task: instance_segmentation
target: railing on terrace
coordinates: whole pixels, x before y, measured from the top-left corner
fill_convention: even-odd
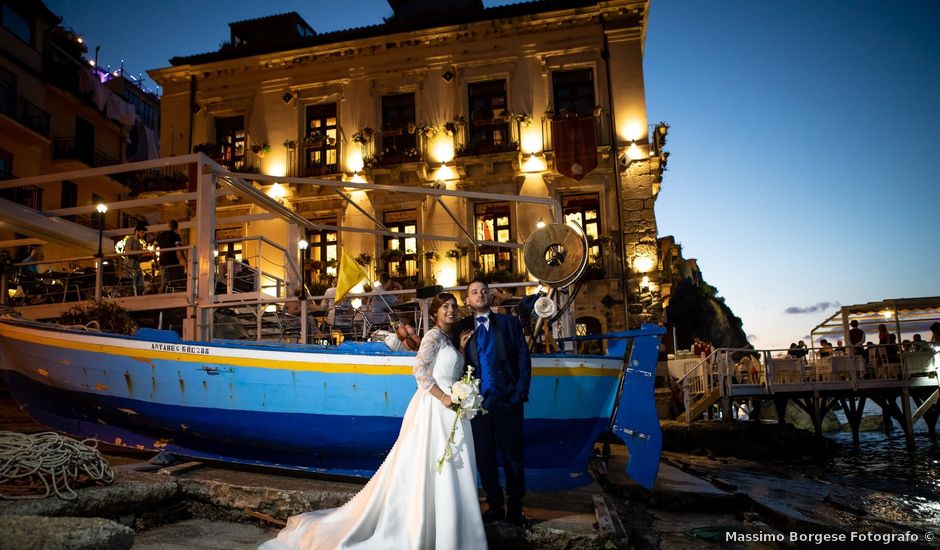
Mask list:
[[[58,137],[54,138],[53,159],[71,159],[78,160],[93,168],[98,167],[116,165],[120,161],[97,149],[89,150],[84,150],[78,147],[74,136],[67,137]]]
[[[598,114],[571,115],[572,118],[594,118],[595,136],[597,147],[605,147],[610,145],[610,117],[608,112],[598,110]],[[553,131],[553,121],[566,118],[562,115],[541,116],[542,142],[543,151],[554,151],[555,147]]]
[[[16,94],[13,90],[5,86],[0,86],[0,112],[33,131],[47,138],[50,136],[51,118],[50,114],[38,106]]]
[[[824,357],[817,352],[794,351],[787,349],[758,350],[739,348],[719,348],[706,358],[680,357],[669,362],[672,368],[686,370],[683,375],[680,371],[676,382],[682,390],[684,406],[688,412],[696,402],[718,390],[720,397],[757,394],[771,395],[778,392],[797,392],[839,387],[857,388],[902,383],[917,379],[938,380],[938,347],[906,350],[896,345],[869,346],[864,355],[855,355],[850,351],[834,352]]]

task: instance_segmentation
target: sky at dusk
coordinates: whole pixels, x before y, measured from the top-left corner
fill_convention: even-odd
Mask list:
[[[649,122],[667,121],[671,126],[666,148],[671,154],[656,208],[660,236],[675,235],[686,257],[697,258],[705,279],[719,289],[757,348],[777,348],[806,337],[812,328],[842,305],[885,299],[940,295],[940,1],[903,0],[887,5],[882,2],[830,0],[776,2],[745,0],[653,0],[645,50],[645,82]],[[381,23],[392,12],[385,0],[309,1],[167,1],[153,2],[46,0],[46,5],[87,40],[90,58],[99,45],[99,63],[136,74],[167,66],[170,57],[213,51],[229,38],[229,22],[292,11],[300,13],[319,33]],[[512,2],[484,2],[488,7]]]

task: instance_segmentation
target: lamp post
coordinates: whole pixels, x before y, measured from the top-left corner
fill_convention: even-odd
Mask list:
[[[103,258],[102,244],[103,236],[103,230],[105,222],[105,215],[108,209],[106,204],[102,203],[99,203],[96,208],[98,213],[99,236],[98,249],[96,256],[97,260],[96,271],[95,298],[97,300],[101,300],[102,287],[103,281],[103,267],[104,263]]]
[[[108,209],[107,205],[103,203],[99,203],[96,208],[98,213],[99,237],[98,250],[96,255],[99,259],[103,257],[102,244],[104,223],[105,221],[105,215]]]
[[[301,292],[299,298],[303,301],[307,299],[306,290],[306,278],[305,274],[306,266],[306,253],[309,243],[305,239],[301,238],[298,242],[298,247],[301,252],[300,272],[301,276]]]

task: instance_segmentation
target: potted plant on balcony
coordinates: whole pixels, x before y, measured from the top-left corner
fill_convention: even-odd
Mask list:
[[[373,259],[372,255],[366,252],[360,252],[354,259],[357,264],[363,267],[367,267],[372,264]]]
[[[359,131],[354,133],[352,137],[352,141],[361,145],[365,145],[371,141],[374,134],[374,130],[370,127],[364,127]]]
[[[437,127],[428,123],[425,123],[418,127],[416,131],[422,136],[426,139],[431,139],[437,135],[438,131]]]
[[[452,259],[457,260],[468,255],[469,247],[466,245],[457,244],[454,248],[446,252],[447,257]]]
[[[512,120],[519,124],[522,127],[526,127],[530,126],[533,122],[532,116],[527,113],[528,112],[523,112],[516,114],[511,115]]]
[[[259,145],[257,144],[251,146],[250,148],[253,153],[257,155],[259,159],[263,159],[271,152],[271,148],[268,143],[264,143]]]
[[[434,249],[429,249],[424,252],[425,259],[431,262],[437,262],[440,258],[440,254]]]
[[[285,142],[283,142],[283,146],[289,151],[294,151],[296,148],[296,141],[292,140],[285,140]]]
[[[401,261],[404,255],[403,251],[399,249],[389,249],[384,251],[381,258],[387,262],[396,262]]]

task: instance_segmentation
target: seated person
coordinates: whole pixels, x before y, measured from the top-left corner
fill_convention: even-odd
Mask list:
[[[28,257],[23,260],[24,263],[41,262],[45,259],[45,251],[40,245],[32,249]],[[36,274],[44,270],[44,266],[37,263],[33,263],[35,264],[22,266],[22,272],[27,272]]]
[[[913,336],[912,347],[913,351],[917,352],[919,351],[924,352],[922,351],[930,352],[934,351],[931,345],[927,342],[923,340],[920,334],[914,334]]]
[[[28,305],[35,305],[44,302],[47,298],[47,292],[45,284],[41,276],[41,272],[48,266],[33,262],[42,262],[45,258],[45,250],[41,247],[37,246],[32,249],[28,257],[23,260],[24,263],[31,263],[31,265],[25,265],[20,268],[19,285],[26,294],[26,301]]]

